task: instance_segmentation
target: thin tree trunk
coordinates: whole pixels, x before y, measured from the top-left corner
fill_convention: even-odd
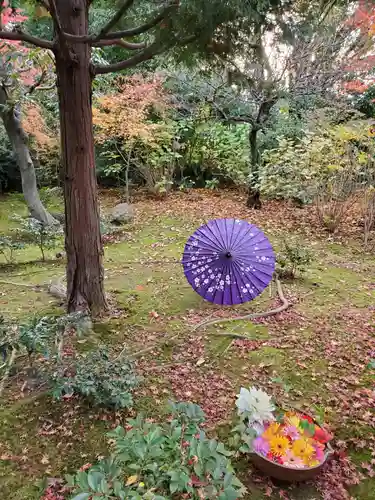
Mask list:
[[[248,190],[248,195],[246,204],[250,208],[261,209],[261,204],[259,188],[258,189],[259,181],[259,156],[257,144],[257,135],[259,130],[256,126],[252,126],[249,135],[250,152],[251,172],[251,177],[250,184]]]
[[[30,153],[28,145],[28,139],[26,134],[23,130],[19,114],[15,108],[11,107],[8,110],[8,97],[5,89],[0,85],[0,112],[4,125],[6,131],[11,144],[14,155],[21,174],[22,188],[23,194],[31,216],[44,224],[49,225],[58,223],[48,211],[44,207],[40,199],[37,187],[37,183],[34,165]]]
[[[92,126],[90,52],[90,45],[82,43],[64,43],[61,39],[55,52],[60,114],[63,171],[66,225],[65,243],[67,256],[67,289],[68,311],[89,310],[94,314],[98,314],[107,308],[104,288],[104,276],[102,262],[103,251],[100,232],[100,226],[96,179],[93,130]],[[88,31],[88,0],[58,0],[56,4],[63,31],[76,35],[86,35]]]

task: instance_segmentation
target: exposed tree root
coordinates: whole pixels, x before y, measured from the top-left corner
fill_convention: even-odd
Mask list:
[[[48,286],[48,291],[53,297],[58,299],[62,301],[66,301],[67,291],[66,287],[64,284],[65,276],[62,276]]]
[[[283,304],[277,308],[261,313],[252,313],[247,315],[236,317],[213,320],[207,320],[199,324],[192,328],[191,333],[195,333],[198,329],[220,323],[236,321],[241,321],[268,317],[276,315],[286,310],[291,305],[284,295],[280,281],[276,277],[275,280],[279,297]],[[155,349],[175,340],[179,336],[175,334],[175,335],[165,338],[151,346],[134,353],[130,354],[130,357],[135,358],[142,356]],[[236,339],[243,339],[248,340],[248,337],[230,332],[214,332],[213,335],[226,336]],[[177,345],[183,341],[176,342]]]
[[[243,321],[255,319],[260,318],[264,318],[276,315],[284,311],[291,306],[290,305],[289,301],[285,298],[280,281],[276,277],[275,280],[279,297],[283,304],[277,308],[261,313],[252,313],[242,316],[212,320],[207,320],[198,324],[194,327],[192,331],[195,331],[203,327],[207,327],[216,324],[237,321]],[[216,335],[223,335],[232,336],[236,338],[241,338],[241,336],[237,337],[233,333],[227,332],[229,333],[213,333]]]

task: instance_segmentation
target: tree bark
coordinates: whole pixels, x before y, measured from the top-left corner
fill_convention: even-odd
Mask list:
[[[68,311],[88,310],[95,316],[107,308],[104,287],[104,275],[102,262],[103,250],[101,239],[96,179],[91,99],[92,89],[92,82],[90,61],[92,52],[89,44],[68,42],[60,38],[55,49],[57,80],[59,99],[65,207],[65,243],[67,258],[67,293]],[[88,0],[56,0],[56,7],[63,31],[76,35],[88,35]]]
[[[248,190],[248,195],[246,204],[248,208],[261,209],[261,205],[260,194],[258,186],[259,180],[259,156],[257,144],[257,135],[259,130],[256,125],[252,125],[249,134],[250,153],[251,171],[251,178]]]
[[[3,121],[6,132],[10,141],[15,158],[21,174],[22,188],[23,194],[31,216],[44,224],[49,225],[59,223],[53,217],[45,208],[42,203],[39,196],[35,171],[34,164],[29,151],[27,136],[22,126],[19,114],[14,107],[8,107],[8,97],[5,89],[0,85],[0,101],[1,117]]]

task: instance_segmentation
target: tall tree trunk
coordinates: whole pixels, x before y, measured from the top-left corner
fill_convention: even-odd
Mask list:
[[[102,261],[103,251],[101,239],[96,180],[91,100],[92,87],[90,62],[91,56],[90,45],[83,43],[66,43],[61,39],[55,51],[61,127],[62,155],[66,225],[65,243],[67,256],[67,289],[68,311],[88,310],[97,315],[107,307],[104,289],[104,277]],[[76,35],[88,35],[88,0],[57,0],[56,5],[63,31]]]
[[[58,223],[44,207],[40,199],[37,187],[37,183],[34,165],[30,153],[28,145],[28,138],[22,127],[20,113],[13,107],[8,107],[8,97],[5,89],[0,85],[0,101],[1,117],[3,121],[6,132],[10,141],[15,159],[21,174],[22,188],[23,194],[31,216],[44,224],[49,225]]]
[[[248,195],[246,205],[250,208],[261,209],[261,204],[259,188],[258,189],[259,181],[259,156],[257,142],[257,136],[259,129],[256,125],[252,125],[249,134],[250,153],[251,171],[251,178],[248,190]]]

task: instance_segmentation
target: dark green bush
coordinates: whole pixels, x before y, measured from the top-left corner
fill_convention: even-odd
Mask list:
[[[199,406],[191,403],[179,403],[172,406],[172,419],[162,424],[151,423],[141,416],[127,421],[127,430],[119,427],[108,434],[114,448],[112,454],[87,470],[81,470],[74,475],[67,477],[68,485],[74,493],[73,500],[80,500],[99,497],[104,499],[151,500],[168,500],[175,498],[235,500],[241,497],[245,489],[236,477],[229,459],[232,453],[225,449],[223,443],[207,437],[201,427],[205,417]]]
[[[98,348],[98,350],[79,357],[72,365],[68,366],[62,363],[52,377],[53,383],[53,394],[56,399],[60,399],[65,395],[79,394],[85,397],[94,404],[100,406],[104,406],[113,409],[129,408],[133,405],[132,392],[139,383],[139,378],[135,375],[133,363],[128,359],[123,356],[120,358],[112,360],[105,348]]]

